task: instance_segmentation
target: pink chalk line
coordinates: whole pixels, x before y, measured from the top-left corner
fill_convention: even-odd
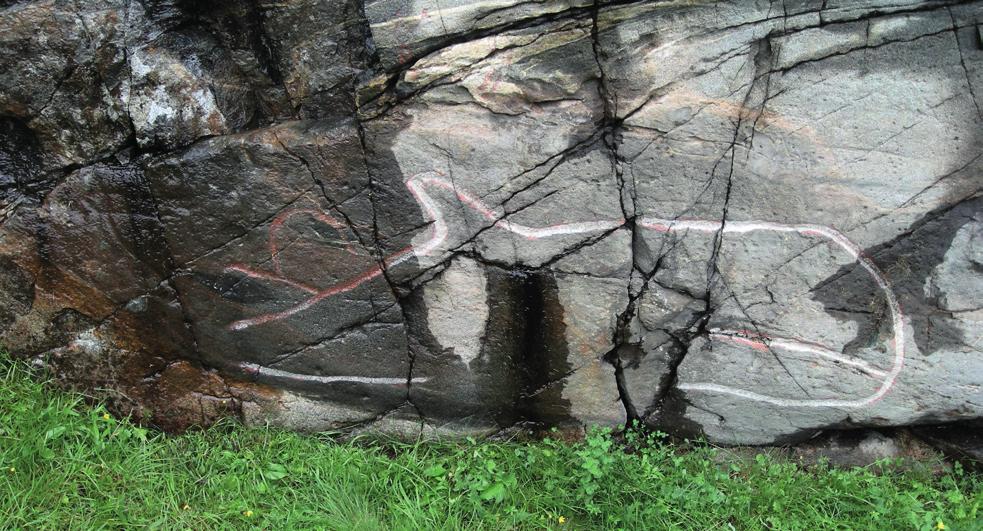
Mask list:
[[[828,407],[851,408],[868,406],[881,399],[893,386],[903,367],[905,354],[904,317],[899,303],[886,278],[860,247],[839,231],[829,227],[811,224],[790,224],[756,221],[678,220],[642,216],[636,226],[659,232],[693,231],[710,233],[745,234],[758,231],[800,234],[804,236],[823,238],[839,246],[868,272],[883,292],[892,316],[894,361],[890,370],[884,371],[820,345],[787,338],[754,338],[731,331],[713,331],[710,339],[732,341],[759,350],[768,350],[770,346],[789,351],[810,354],[855,368],[870,376],[882,378],[877,390],[866,398],[850,400],[830,399],[808,400],[779,398],[719,384],[699,382],[676,384],[679,389],[731,395],[784,407]],[[626,224],[624,219],[569,223],[540,227],[532,227],[507,220],[504,210],[490,207],[480,199],[459,189],[436,171],[421,173],[410,178],[405,184],[430,222],[430,238],[425,242],[405,248],[385,258],[382,262],[387,269],[413,258],[431,255],[447,240],[450,230],[442,210],[434,198],[427,192],[428,188],[444,189],[454,193],[459,202],[489,221],[496,227],[530,240],[566,235],[594,233],[613,230]],[[271,223],[269,245],[275,273],[258,271],[239,265],[232,265],[225,269],[254,278],[282,283],[309,294],[309,298],[285,310],[233,322],[228,328],[237,331],[283,319],[303,311],[328,298],[354,289],[382,275],[382,266],[374,266],[346,281],[321,290],[284,278],[279,262],[279,252],[276,234],[289,217],[304,213],[340,231],[345,226],[325,213],[309,210],[298,210],[282,214]],[[329,382],[361,377],[319,377],[294,375],[299,378],[337,378]]]
[[[849,256],[864,267],[883,292],[892,316],[894,359],[892,367],[886,374],[877,390],[866,398],[851,400],[832,399],[806,400],[778,398],[728,386],[710,383],[681,383],[676,386],[682,390],[693,390],[731,395],[784,407],[833,407],[852,408],[868,406],[881,399],[893,386],[903,367],[905,354],[904,317],[901,307],[885,276],[860,247],[840,232],[830,227],[809,224],[795,225],[755,221],[729,221],[725,224],[719,221],[693,220],[676,221],[663,219],[644,218],[638,225],[658,231],[687,230],[744,234],[756,231],[794,233],[827,239],[846,251]],[[825,348],[821,354],[813,345],[793,340],[782,340],[782,346],[791,347],[801,352],[810,352],[819,356],[829,358],[830,350]]]
[[[853,367],[865,375],[880,378],[886,377],[887,373],[857,358],[847,356],[816,343],[795,339],[764,335],[744,330],[732,330],[712,329],[709,334],[710,340],[727,341],[749,347],[760,352],[770,352],[773,347],[786,351],[804,353],[831,360],[836,363]]]

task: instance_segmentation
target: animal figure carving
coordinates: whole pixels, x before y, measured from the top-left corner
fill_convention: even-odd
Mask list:
[[[776,397],[739,388],[706,382],[686,382],[678,384],[680,389],[722,394],[784,407],[820,407],[857,408],[867,406],[882,398],[894,384],[903,367],[905,355],[904,316],[896,296],[884,275],[856,244],[836,229],[814,224],[789,224],[764,221],[728,221],[692,219],[665,219],[645,216],[636,220],[636,227],[663,233],[690,232],[714,234],[718,232],[740,237],[759,232],[793,233],[832,244],[863,267],[883,293],[891,316],[893,361],[889,368],[878,368],[863,360],[841,353],[822,345],[794,338],[768,337],[735,330],[711,330],[710,335],[713,340],[731,342],[762,352],[803,354],[827,360],[853,369],[879,383],[871,395],[854,399],[793,399]],[[626,219],[616,219],[574,222],[538,227],[520,224],[509,220],[502,209],[489,206],[478,197],[456,186],[437,171],[414,175],[405,184],[429,222],[429,237],[421,243],[407,247],[382,259],[381,263],[355,273],[345,280],[326,287],[317,288],[285,277],[280,263],[277,234],[285,222],[293,216],[306,215],[335,229],[340,229],[345,225],[326,213],[307,209],[293,210],[282,214],[273,221],[269,230],[269,245],[273,272],[260,271],[240,265],[229,266],[226,270],[258,280],[283,284],[308,295],[306,299],[283,310],[236,321],[228,326],[233,330],[242,330],[289,318],[331,298],[350,291],[383,274],[386,269],[415,258],[436,254],[448,238],[451,229],[440,203],[432,194],[435,189],[452,193],[459,203],[488,222],[493,229],[508,231],[526,240],[533,241],[565,235],[585,235],[613,230],[625,225]],[[336,381],[360,381],[364,383],[401,384],[406,382],[352,377],[321,377],[295,375],[300,379],[332,383]],[[267,370],[251,364],[243,364],[248,371]],[[289,374],[277,371],[281,377]]]

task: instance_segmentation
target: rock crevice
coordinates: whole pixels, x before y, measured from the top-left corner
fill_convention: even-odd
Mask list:
[[[248,0],[207,7],[183,0],[63,2],[25,0],[0,9],[0,346],[48,365],[65,385],[107,390],[113,407],[173,430],[230,416],[302,429],[428,435],[490,435],[533,424],[575,429],[636,421],[667,432],[731,444],[768,444],[806,438],[821,430],[977,420],[983,416],[980,287],[983,53],[977,34],[983,18],[979,0],[845,3],[765,1],[718,5],[632,0],[468,1],[460,0],[291,0],[267,5]]]

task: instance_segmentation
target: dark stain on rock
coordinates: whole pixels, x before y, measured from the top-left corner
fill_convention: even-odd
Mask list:
[[[672,387],[657,408],[650,412],[644,420],[650,428],[660,430],[681,438],[696,439],[704,436],[703,427],[697,422],[690,419],[687,415],[687,409],[695,406],[687,399],[686,392],[675,387],[675,381]],[[721,422],[726,422],[726,419],[720,418]]]
[[[915,426],[911,430],[914,434],[951,457],[968,460],[979,470],[983,470],[983,421],[979,420],[966,421],[937,425]]]
[[[32,307],[34,296],[34,287],[32,279],[11,260],[6,257],[0,256],[0,334],[11,324],[12,324],[18,315],[27,313]]]
[[[119,416],[129,416],[135,420],[169,432],[183,432],[190,428],[207,426],[224,417],[241,416],[243,403],[248,401],[267,408],[276,409],[281,392],[270,387],[223,376],[213,370],[191,361],[180,359],[170,361],[146,352],[115,349],[87,352],[84,347],[70,345],[51,352],[46,360],[56,379],[52,382],[60,387],[85,391]]]
[[[4,205],[13,201],[17,195],[24,195],[37,191],[39,178],[41,174],[41,155],[40,144],[31,130],[20,120],[8,117],[0,117],[0,210]]]
[[[189,328],[183,321],[183,314],[176,290],[167,282],[152,292],[128,302],[103,327],[114,340],[114,345],[126,350],[136,352],[141,351],[171,361],[179,359],[192,359],[196,353],[195,340]]]
[[[520,339],[517,360],[517,369],[522,387],[516,407],[517,412],[523,419],[554,425],[577,423],[570,415],[571,403],[562,396],[565,380],[571,373],[573,368],[568,360],[569,354],[565,336],[564,311],[558,296],[558,290],[555,279],[550,272],[517,273],[515,280],[519,287],[519,314],[516,318],[516,336]]]
[[[452,348],[443,349],[430,332],[421,288],[402,300],[408,326],[410,347],[414,360],[414,376],[429,376],[431,381],[411,388],[412,401],[428,420],[463,422],[484,428],[534,424],[551,426],[578,424],[570,415],[570,402],[562,397],[565,378],[573,371],[568,358],[562,307],[559,303],[556,284],[551,274],[532,270],[507,270],[494,266],[482,265],[487,279],[489,314],[479,356],[466,366]]]
[[[504,428],[516,425],[544,425],[573,424],[569,401],[562,397],[564,378],[573,370],[568,361],[563,309],[558,300],[556,283],[551,273],[522,269],[505,269],[493,266],[484,266],[488,281],[486,302],[489,313],[480,356],[471,363],[472,378],[477,381],[480,400],[490,411],[495,423]]]
[[[44,328],[43,335],[34,338],[20,349],[19,354],[37,355],[64,345],[86,330],[90,330],[97,324],[94,319],[72,308],[65,308],[54,314]]]
[[[408,377],[422,377],[428,379],[424,383],[411,385],[407,391],[407,399],[425,419],[441,423],[467,417],[477,424],[484,415],[478,392],[469,369],[452,348],[444,348],[429,329],[428,310],[424,297],[425,286],[419,286],[399,300],[406,326],[407,354],[411,365]]]
[[[472,377],[478,384],[479,402],[486,404],[491,418],[496,425],[503,427],[513,426],[522,420],[514,405],[524,391],[519,363],[523,356],[522,330],[524,313],[522,292],[523,283],[514,272],[493,266],[484,266],[487,282],[487,292],[486,303],[489,309],[488,319],[482,340],[480,355],[470,365]]]
[[[914,330],[914,339],[922,353],[928,355],[940,350],[965,345],[965,340],[961,331],[950,323],[950,312],[940,308],[936,297],[926,294],[925,285],[933,271],[943,260],[957,232],[977,214],[983,210],[983,197],[972,197],[966,200],[942,206],[926,214],[907,231],[890,241],[864,251],[885,274]],[[868,273],[859,263],[855,262],[844,266],[813,289],[815,299],[824,303],[826,311],[837,318],[855,321],[859,327],[856,338],[847,345],[845,352],[852,352],[881,343],[891,335],[891,319],[882,293]]]
[[[152,289],[171,272],[170,258],[149,192],[138,168],[97,165],[74,173],[48,195],[41,209],[37,232],[40,270],[37,274],[38,288],[61,302],[99,319],[109,314],[119,305]]]

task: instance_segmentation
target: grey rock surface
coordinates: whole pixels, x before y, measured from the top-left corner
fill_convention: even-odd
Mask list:
[[[85,3],[31,0],[0,4],[0,346],[47,364],[66,385],[107,390],[114,407],[173,430],[230,415],[300,429],[425,435],[489,435],[529,422],[575,429],[637,421],[668,432],[728,444],[779,444],[806,439],[823,430],[934,424],[983,418],[983,3],[977,0],[670,2],[631,0],[291,0],[275,3],[99,0]]]

